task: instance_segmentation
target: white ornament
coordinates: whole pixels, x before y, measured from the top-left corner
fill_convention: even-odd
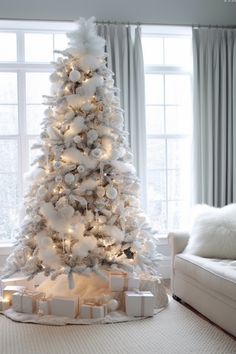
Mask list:
[[[94,129],[92,129],[88,131],[87,135],[87,139],[91,141],[91,142],[95,141],[98,137],[98,134],[96,130]]]
[[[96,192],[97,196],[100,198],[102,198],[105,194],[105,188],[101,186],[98,186]]]
[[[66,218],[71,218],[74,214],[74,209],[73,207],[69,205],[67,205],[63,206],[63,207],[59,209],[59,213],[61,217],[62,215],[62,217],[68,219]]]
[[[65,175],[64,180],[67,184],[71,184],[74,183],[75,179],[74,175],[71,173],[69,173]]]
[[[58,183],[61,183],[62,181],[62,176],[59,175],[55,177],[55,181]]]
[[[73,82],[76,82],[80,80],[81,76],[80,72],[76,70],[72,70],[69,75],[69,79]]]
[[[116,299],[112,299],[108,301],[107,306],[110,311],[116,311],[119,307],[119,303]]]
[[[96,159],[100,159],[100,158],[102,155],[102,150],[100,148],[96,148],[91,151],[91,155]]]
[[[59,161],[55,161],[54,166],[57,170],[58,169],[61,167],[61,162]]]
[[[48,190],[43,186],[40,186],[37,192],[37,193],[39,197],[43,197],[47,194]]]
[[[105,216],[101,215],[98,217],[98,220],[99,224],[102,224],[106,223],[107,220]]]
[[[78,135],[74,137],[73,140],[76,144],[79,144],[81,141],[82,140],[80,136],[78,136]]]
[[[112,200],[116,199],[117,195],[118,194],[117,189],[113,188],[115,187],[108,186],[107,188],[106,186],[106,194],[107,198],[108,198]]]
[[[90,103],[86,103],[84,104],[83,104],[82,108],[85,112],[89,112],[90,111],[93,109],[93,105]]]
[[[83,165],[79,165],[77,168],[78,173],[82,174],[83,173],[85,172],[85,166]]]

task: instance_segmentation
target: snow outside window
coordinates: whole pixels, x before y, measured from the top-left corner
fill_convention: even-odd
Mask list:
[[[145,68],[146,106],[146,129],[147,159],[147,212],[155,229],[164,234],[171,230],[183,228],[187,223],[191,196],[190,189],[192,122],[192,60],[191,29],[175,27],[153,27],[145,26],[143,30],[142,40]]]

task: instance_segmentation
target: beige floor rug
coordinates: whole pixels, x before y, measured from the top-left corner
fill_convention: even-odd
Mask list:
[[[236,354],[236,341],[219,329],[203,319],[193,312],[175,301],[171,301],[168,307],[157,315],[151,318],[134,322],[101,325],[77,326],[71,325],[60,327],[21,323],[14,322],[2,315],[0,317],[0,354],[119,354],[185,354]]]

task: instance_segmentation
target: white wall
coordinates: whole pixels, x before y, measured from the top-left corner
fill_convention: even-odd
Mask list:
[[[97,20],[150,23],[173,24],[195,24],[228,25],[236,24],[236,4],[235,0],[97,0],[23,0],[1,0],[0,5],[0,18],[17,19],[31,19],[54,20],[73,20],[83,16],[85,17],[96,16]]]

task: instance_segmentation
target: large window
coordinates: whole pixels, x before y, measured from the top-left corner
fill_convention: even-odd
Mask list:
[[[191,32],[187,29],[160,27],[152,28],[146,27],[143,31],[142,43],[143,47],[145,67],[146,105],[147,161],[147,206],[149,215],[154,227],[160,232],[164,234],[170,230],[181,228],[185,225],[189,206],[190,188],[190,171],[192,122],[192,91],[191,87],[192,77]]]
[[[12,237],[12,232],[18,221],[20,203],[23,195],[23,176],[35,156],[35,151],[30,149],[40,131],[40,123],[44,116],[44,111],[46,108],[42,103],[42,95],[49,93],[49,76],[52,69],[51,61],[55,60],[56,54],[53,53],[54,49],[64,49],[67,43],[65,32],[73,26],[70,24],[65,24],[22,22],[0,21],[0,42],[1,46],[0,57],[0,241],[3,242],[9,241]]]

